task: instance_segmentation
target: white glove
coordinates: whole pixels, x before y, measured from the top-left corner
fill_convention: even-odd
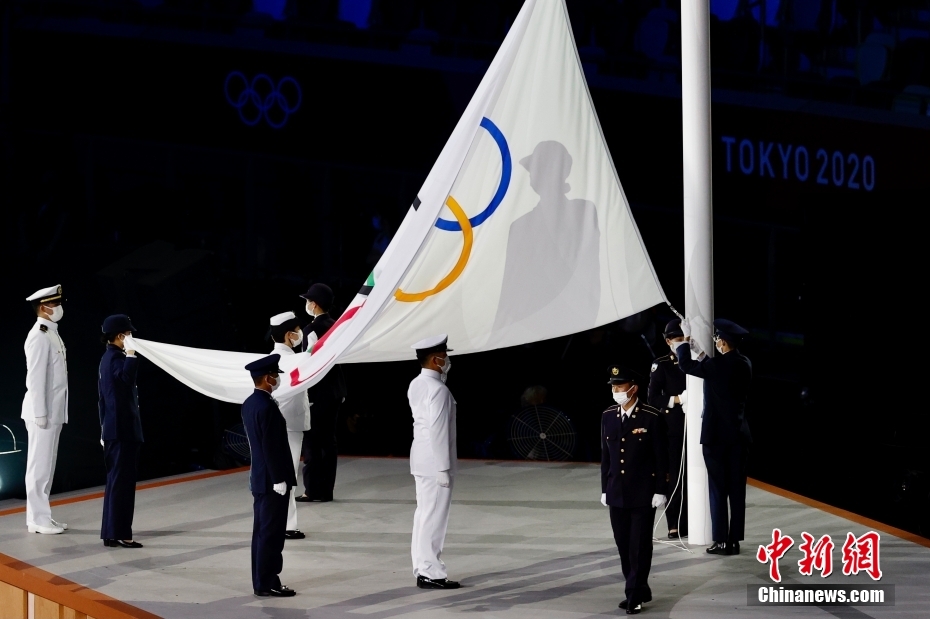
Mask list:
[[[450,487],[451,483],[451,479],[449,471],[439,471],[437,475],[437,482],[440,487],[446,488]]]
[[[100,441],[101,447],[105,447],[104,439],[101,438]]]
[[[602,493],[601,498],[601,504],[606,507],[608,506],[606,498],[606,493]]]
[[[280,495],[284,495],[287,491],[287,486],[286,482],[281,482],[273,485],[273,490]]]
[[[48,419],[46,415],[42,417],[35,417],[35,424],[39,429],[44,429],[48,427]]]
[[[692,338],[688,342],[690,345],[693,355],[700,356],[704,353],[697,339]]]
[[[135,356],[136,352],[136,347],[135,342],[132,336],[128,335],[123,341],[124,345],[124,350],[127,356]]]
[[[651,504],[653,508],[661,508],[665,506],[666,502],[666,496],[661,494],[654,494]]]
[[[687,405],[687,401],[688,399],[687,394],[687,390],[684,390],[678,397],[680,403],[683,408]]]
[[[681,320],[680,327],[684,336],[689,339],[691,335],[691,329],[689,319],[685,318],[685,319]]]

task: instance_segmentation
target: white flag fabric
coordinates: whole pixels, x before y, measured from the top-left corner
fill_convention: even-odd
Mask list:
[[[316,383],[336,363],[388,361],[414,358],[410,343],[444,332],[458,355],[553,338],[590,329],[631,315],[666,300],[629,209],[587,89],[563,0],[527,0],[384,255],[352,303],[329,332],[315,344],[312,353],[288,358],[287,379],[274,397],[287,397]],[[210,370],[185,370],[196,355],[142,340],[138,351],[193,388],[217,398],[240,402],[252,389],[243,365],[258,356],[209,351]],[[219,365],[242,374],[243,389],[219,386]]]

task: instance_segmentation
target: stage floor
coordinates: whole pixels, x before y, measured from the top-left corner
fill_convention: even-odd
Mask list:
[[[405,459],[341,458],[334,503],[298,505],[299,524],[308,539],[286,542],[282,580],[299,594],[289,599],[257,599],[251,594],[250,565],[251,502],[246,471],[141,490],[136,499],[135,533],[144,550],[108,549],[98,540],[102,498],[76,502],[53,508],[54,516],[72,527],[62,536],[27,535],[23,513],[0,517],[0,551],[163,617],[235,618],[360,618],[474,616],[541,619],[616,616],[624,585],[605,507],[600,506],[599,469],[596,465],[461,461],[444,556],[452,578],[462,580],[462,590],[443,592],[415,589],[410,564],[410,528],[415,505],[414,485]],[[867,576],[842,577],[840,546],[848,530],[861,535],[868,527],[750,486],[747,536],[741,556],[717,558],[657,544],[650,583],[655,597],[642,616],[699,619],[739,617],[928,617],[930,605],[930,548],[883,533],[881,549],[882,584],[896,585],[894,607],[747,607],[747,585],[768,584],[767,569],[754,558],[758,544],[769,544],[774,526],[795,537],[796,544],[781,562],[785,584],[814,584],[823,580],[798,575],[800,531],[833,535],[835,572],[825,583],[839,585],[871,582]]]

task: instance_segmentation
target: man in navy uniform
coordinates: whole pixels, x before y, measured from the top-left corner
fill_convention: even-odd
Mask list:
[[[308,396],[311,403],[310,416],[310,429],[305,433],[303,449],[304,461],[303,477],[305,494],[295,500],[302,502],[332,502],[337,469],[337,447],[336,430],[339,411],[346,395],[345,383],[341,368],[337,365],[318,383],[308,390]],[[329,313],[334,300],[333,290],[325,284],[315,282],[302,296],[305,300],[307,313],[314,319],[304,329],[304,351],[312,351],[313,345],[325,336],[335,322]]]
[[[296,478],[289,448],[286,423],[272,394],[281,383],[280,354],[272,354],[244,366],[251,374],[255,390],[242,405],[242,417],[251,452],[250,488],[253,495],[253,509],[254,513],[251,552],[253,590],[256,596],[291,597],[297,592],[281,584],[279,576],[282,569],[288,504],[288,490],[296,485]]]
[[[36,291],[27,298],[36,314],[36,322],[28,333],[24,347],[27,368],[26,379],[27,390],[23,402],[21,415],[26,427],[28,438],[27,460],[25,477],[27,530],[32,533],[49,534],[61,534],[69,526],[52,519],[49,498],[56,466],[59,440],[63,426],[68,420],[68,385],[67,352],[58,329],[58,322],[64,313],[62,287],[58,285]]]
[[[107,476],[104,498],[101,537],[107,547],[141,548],[142,544],[133,540],[132,525],[139,456],[143,439],[136,381],[139,361],[132,346],[131,336],[135,329],[127,315],[120,314],[107,317],[102,324],[103,339],[106,343],[106,349],[100,363],[98,377],[98,405]]]
[[[691,347],[687,339],[678,346],[679,365],[684,372],[704,379],[704,407],[702,423],[701,444],[708,475],[713,544],[705,551],[710,554],[739,555],[739,542],[744,540],[747,454],[752,440],[745,414],[752,375],[751,361],[738,351],[738,346],[748,331],[730,320],[718,319],[714,322],[716,356],[693,360],[691,356]],[[686,338],[690,337],[690,326],[685,319],[681,326]]]
[[[647,398],[649,405],[660,411],[660,415],[666,423],[669,446],[669,481],[668,488],[670,493],[668,507],[665,513],[670,540],[688,536],[687,492],[685,470],[685,451],[684,440],[685,432],[686,376],[679,366],[675,349],[684,339],[678,318],[668,323],[663,334],[667,344],[672,351],[655,359],[651,367]]]
[[[653,554],[652,537],[656,509],[665,505],[668,471],[668,448],[665,426],[656,409],[639,401],[637,379],[629,369],[614,365],[609,368],[609,382],[616,404],[602,413],[601,432],[602,461],[601,466],[601,503],[609,508],[611,525],[621,560],[621,567],[626,581],[625,598],[618,606],[629,614],[639,614],[643,604],[652,600],[652,594],[647,582]]]

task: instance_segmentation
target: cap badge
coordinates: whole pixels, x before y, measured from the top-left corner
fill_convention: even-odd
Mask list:
[[[619,373],[619,368],[615,367],[614,366],[611,370],[611,372],[613,376],[617,376]]]

